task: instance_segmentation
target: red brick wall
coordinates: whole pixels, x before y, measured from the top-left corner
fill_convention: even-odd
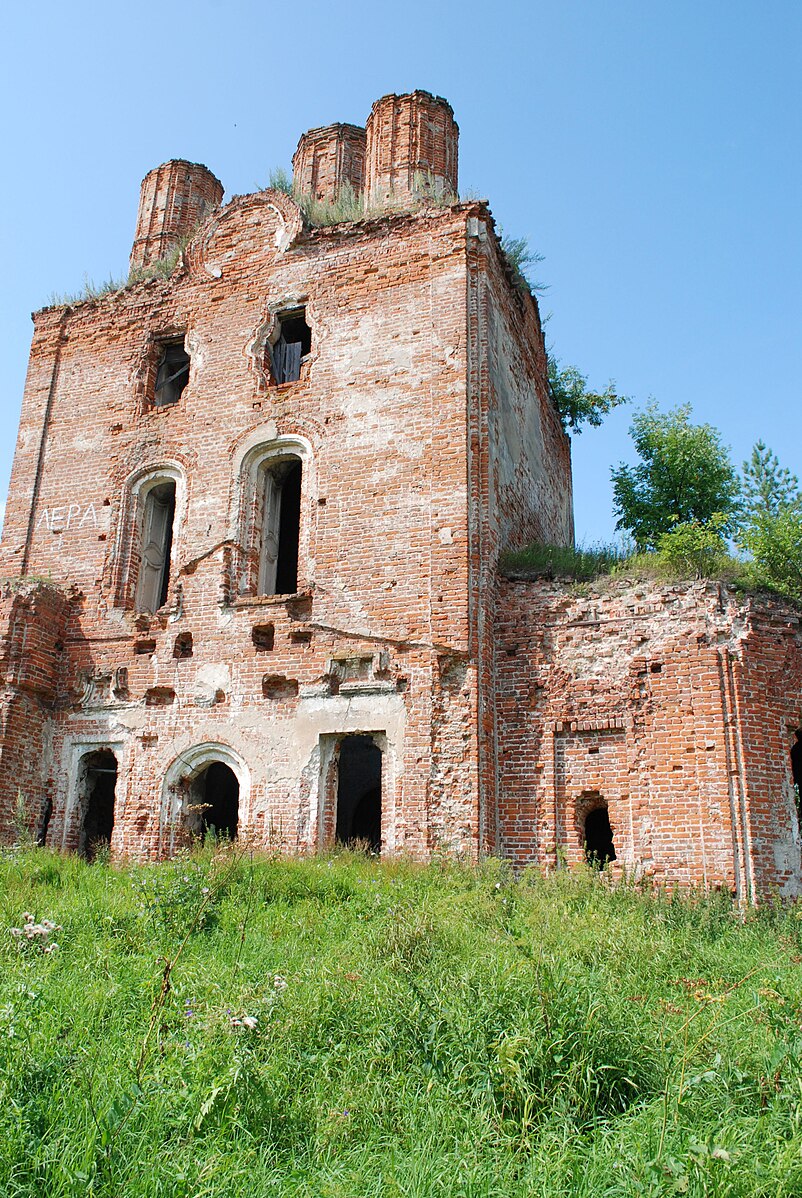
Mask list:
[[[29,833],[35,833],[40,825],[45,804],[52,790],[53,761],[50,751],[50,721],[64,655],[64,637],[67,601],[62,592],[47,583],[33,581],[15,586],[6,585],[0,597],[0,607],[2,691],[0,695],[0,776],[4,781],[0,811],[0,839],[9,839],[21,830],[15,826],[21,814]]]
[[[497,702],[500,769],[499,849],[517,862],[553,866],[559,858],[573,863],[583,858],[583,816],[599,794],[608,805],[618,859],[615,867],[668,884],[724,886],[746,900],[775,893],[797,894],[800,882],[799,835],[790,768],[790,747],[802,717],[802,645],[798,613],[786,603],[742,599],[715,584],[662,585],[625,580],[573,587],[568,584],[503,580],[497,610]]]

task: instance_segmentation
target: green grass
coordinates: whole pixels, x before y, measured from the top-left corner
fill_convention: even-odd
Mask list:
[[[698,574],[668,562],[654,552],[632,553],[617,545],[581,547],[533,544],[522,550],[505,552],[501,557],[500,568],[507,575],[536,578],[541,577],[565,579],[578,582],[589,581],[607,576],[646,578],[668,583],[695,580]],[[767,591],[765,584],[756,580],[750,562],[724,554],[715,563],[714,580],[726,583],[741,591]]]
[[[0,1191],[4,1198],[72,1196],[218,1198],[225,1196],[537,1198],[676,1194],[797,1198],[802,1188],[802,926],[794,910],[738,914],[724,897],[682,899],[610,885],[592,873],[513,880],[501,865],[378,863],[353,855],[297,861],[204,854],[158,866],[114,868],[36,851],[7,854],[0,862]],[[10,936],[25,912],[60,924],[55,952]]]

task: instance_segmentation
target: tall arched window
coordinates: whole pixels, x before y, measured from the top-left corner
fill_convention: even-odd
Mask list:
[[[256,446],[245,455],[241,469],[239,542],[243,552],[239,589],[242,595],[264,596],[296,594],[305,573],[303,569],[304,524],[302,513],[306,504],[308,448],[300,438],[289,437]]]
[[[140,530],[141,555],[136,594],[136,608],[141,611],[155,612],[166,603],[169,591],[171,555],[176,502],[176,485],[173,479],[158,482],[149,488],[143,497]]]
[[[259,539],[259,567],[257,593],[263,595],[296,593],[298,583],[298,558],[300,534],[300,515],[302,472],[302,461],[295,456],[268,462],[260,472],[261,494],[261,509],[257,522],[257,532]]]

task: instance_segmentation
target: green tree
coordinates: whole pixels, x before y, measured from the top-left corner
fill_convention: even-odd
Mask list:
[[[784,509],[802,504],[802,498],[798,478],[786,467],[781,467],[777,456],[760,440],[754,446],[750,460],[744,462],[742,466],[744,511],[747,522],[762,515],[776,516]]]
[[[749,461],[743,463],[743,477],[744,515],[739,541],[740,548],[750,556],[753,579],[756,584],[802,600],[802,495],[797,477],[787,468],[781,466],[777,457],[761,440],[754,447]]]
[[[784,507],[775,513],[765,510],[756,512],[741,532],[740,546],[751,555],[753,576],[755,583],[802,601],[802,506],[797,504]]]
[[[595,392],[588,389],[588,380],[576,366],[560,367],[560,362],[549,353],[548,358],[548,378],[550,391],[564,428],[571,433],[579,433],[583,424],[597,428],[611,410],[630,401],[629,397],[618,393],[615,383],[611,381],[603,392]]]
[[[614,505],[618,528],[631,534],[639,551],[655,549],[663,535],[672,531],[677,525],[695,522],[704,526],[717,517],[717,531],[724,537],[736,528],[740,489],[738,478],[726,447],[722,445],[719,432],[711,426],[691,424],[691,405],[682,405],[668,412],[661,412],[652,404],[634,417],[630,432],[640,459],[634,467],[622,463],[612,470]]]

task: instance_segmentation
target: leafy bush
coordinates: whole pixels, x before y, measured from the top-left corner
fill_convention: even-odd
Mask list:
[[[655,557],[658,564],[664,564],[671,570],[684,577],[707,578],[716,578],[729,560],[724,532],[728,522],[726,517],[715,512],[705,524],[695,519],[677,523],[668,531],[662,534],[658,542]]]

